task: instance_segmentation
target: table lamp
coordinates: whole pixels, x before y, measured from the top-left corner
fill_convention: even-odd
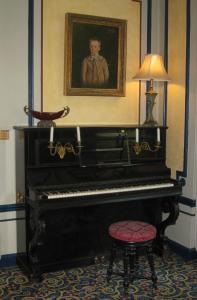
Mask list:
[[[151,126],[158,126],[158,124],[156,120],[154,120],[152,112],[153,111],[153,107],[155,103],[155,99],[158,93],[156,93],[153,87],[153,82],[156,81],[169,81],[170,79],[166,71],[164,66],[162,57],[160,55],[154,54],[146,54],[143,63],[140,69],[137,74],[132,78],[134,79],[144,81],[150,81],[150,85],[149,89],[146,93],[146,99],[147,103],[146,108],[147,110],[146,115],[146,119],[144,123],[144,125]]]

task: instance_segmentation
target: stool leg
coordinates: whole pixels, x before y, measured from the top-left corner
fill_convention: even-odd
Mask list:
[[[151,271],[151,278],[153,283],[153,287],[156,288],[157,288],[157,277],[155,272],[154,263],[153,255],[152,246],[148,246],[147,249],[147,255],[149,264]]]
[[[133,280],[135,276],[135,266],[136,260],[135,262],[136,256],[136,248],[132,248],[132,250],[129,254],[129,267],[130,271],[129,269],[129,274],[131,278],[128,280]]]
[[[135,266],[135,270],[134,268],[136,275],[137,275],[139,271],[139,253],[137,248],[136,247],[135,258],[134,262]]]
[[[124,270],[124,288],[126,294],[129,284],[129,255],[127,247],[125,247],[124,250],[123,258]]]
[[[113,264],[115,259],[116,253],[116,246],[114,242],[113,242],[110,253],[109,265],[107,271],[107,282],[109,282],[111,278],[111,276],[113,272]]]

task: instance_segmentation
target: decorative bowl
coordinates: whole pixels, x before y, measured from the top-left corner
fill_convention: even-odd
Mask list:
[[[37,126],[40,127],[45,127],[56,126],[55,122],[53,122],[53,120],[65,117],[70,112],[70,108],[67,106],[62,109],[62,110],[55,112],[42,112],[36,111],[31,109],[26,106],[24,108],[24,112],[29,116],[31,116],[35,118],[41,120],[39,121]]]

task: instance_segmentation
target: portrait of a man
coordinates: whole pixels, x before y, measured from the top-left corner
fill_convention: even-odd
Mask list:
[[[74,14],[66,14],[66,24],[67,36],[65,47],[65,71],[65,93],[69,95],[119,95],[124,93],[125,63],[125,47],[126,21],[122,20]]]

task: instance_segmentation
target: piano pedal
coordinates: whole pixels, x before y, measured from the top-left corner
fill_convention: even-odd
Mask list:
[[[105,256],[101,256],[100,258],[100,262],[103,264],[104,262],[105,264],[106,258]]]
[[[104,264],[106,262],[106,258],[103,254],[103,256],[95,256],[94,259],[94,263],[97,264]]]
[[[94,263],[97,264],[99,263],[99,258],[100,257],[96,256],[94,258]]]
[[[105,269],[105,264],[106,266],[108,262],[108,258],[107,255],[103,255],[101,256],[100,257],[100,263],[103,269],[104,267]]]

